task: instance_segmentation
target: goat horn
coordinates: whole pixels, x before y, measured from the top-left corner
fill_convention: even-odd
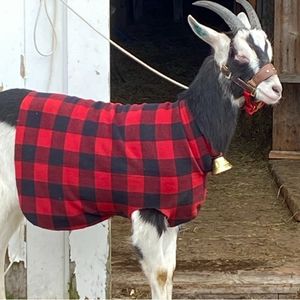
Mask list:
[[[221,17],[227,24],[234,33],[235,33],[239,30],[245,28],[244,24],[241,21],[236,15],[226,8],[219,4],[209,1],[198,1],[193,3],[193,5],[204,7],[213,11]]]
[[[246,0],[236,0],[236,2],[240,4],[245,10],[249,18],[250,23],[252,27],[252,28],[261,29],[262,29],[262,27],[259,19],[256,13],[256,12],[250,3]]]

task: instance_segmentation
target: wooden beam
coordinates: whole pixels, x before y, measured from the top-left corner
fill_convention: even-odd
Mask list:
[[[280,75],[280,78],[283,83],[283,96],[280,104],[274,107],[273,130],[273,149],[276,151],[300,151],[300,103],[299,99],[300,91],[300,58],[299,54],[300,50],[300,1],[296,0],[275,0],[275,8],[274,47],[274,59],[275,65]]]
[[[293,217],[296,221],[300,222],[300,199],[299,188],[297,180],[298,176],[298,171],[300,167],[300,160],[296,161],[292,160],[271,160],[269,163],[269,168],[277,185],[279,188],[278,193],[280,193],[285,201],[288,207],[291,212]]]
[[[273,41],[274,39],[274,0],[262,1],[264,0],[257,0],[256,9],[256,11],[261,21],[262,29],[266,32],[269,39],[269,40]]]
[[[279,77],[281,82],[284,83],[300,83],[300,74],[280,74]]]
[[[299,54],[300,50],[300,25],[299,21],[300,15],[300,1],[296,0],[275,0],[275,22],[274,55],[274,59],[276,67],[280,73],[293,74],[300,74],[300,58]]]
[[[300,151],[300,120],[299,116],[300,112],[300,103],[299,99],[300,91],[300,85],[298,84],[285,83],[283,86],[283,97],[279,104],[274,107],[273,111],[274,115],[273,122],[273,149],[283,151]]]
[[[269,154],[269,158],[272,159],[285,159],[296,160],[300,160],[300,151],[282,151],[272,150]]]

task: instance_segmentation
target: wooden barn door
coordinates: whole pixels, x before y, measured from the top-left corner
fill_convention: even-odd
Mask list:
[[[274,111],[273,134],[273,150],[270,154],[270,158],[300,159],[300,0],[275,0],[275,33],[274,40],[275,64],[280,74],[280,78],[284,89],[283,98],[279,106],[275,107]]]
[[[0,57],[0,89],[20,87],[42,91],[58,92],[105,101],[109,101],[110,97],[109,66],[110,56],[108,43],[102,39],[73,14],[59,1],[30,1],[6,0],[1,2],[0,19],[0,34],[1,38]],[[73,232],[53,232],[37,228],[30,224],[26,223],[26,237],[22,236],[22,231],[17,233],[10,246],[10,258],[14,260],[25,260],[26,270],[21,266],[13,266],[7,274],[7,295],[11,298],[61,299],[70,297],[75,298],[103,299],[107,298],[109,290],[109,265],[110,249],[109,238],[110,234],[109,222],[105,222],[86,229]],[[68,0],[69,4],[100,31],[109,37],[109,0],[92,0],[88,1],[76,0]],[[47,8],[49,17],[47,15],[44,4]]]

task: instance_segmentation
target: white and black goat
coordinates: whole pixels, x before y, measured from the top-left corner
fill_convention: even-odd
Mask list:
[[[274,68],[271,64],[272,56],[272,47],[266,36],[252,7],[244,0],[237,0],[245,9],[248,15],[242,13],[237,16],[222,6],[209,1],[199,1],[194,4],[211,10],[220,15],[232,30],[232,38],[196,22],[190,15],[188,21],[195,34],[213,48],[213,54],[206,59],[201,67],[199,72],[187,91],[180,94],[178,102],[184,103],[195,121],[196,125],[217,153],[225,153],[234,133],[240,108],[244,105],[245,97],[250,97],[253,105],[258,101],[270,105],[277,104],[281,97],[282,87]],[[148,208],[134,211],[131,215],[132,225],[132,242],[138,254],[142,268],[149,281],[153,299],[172,299],[172,280],[176,262],[176,243],[178,231],[178,226],[169,226],[168,220],[165,215],[155,209]],[[28,92],[24,90],[8,90],[0,94],[0,298],[5,298],[4,275],[4,262],[8,241],[19,225],[23,217],[19,202],[18,190],[16,183],[15,158],[16,130],[19,120],[19,112],[21,103]]]

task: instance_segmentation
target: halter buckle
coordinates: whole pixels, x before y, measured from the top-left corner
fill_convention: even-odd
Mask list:
[[[226,79],[231,79],[232,75],[232,73],[229,69],[228,66],[224,65],[222,65],[221,70],[221,71]]]

